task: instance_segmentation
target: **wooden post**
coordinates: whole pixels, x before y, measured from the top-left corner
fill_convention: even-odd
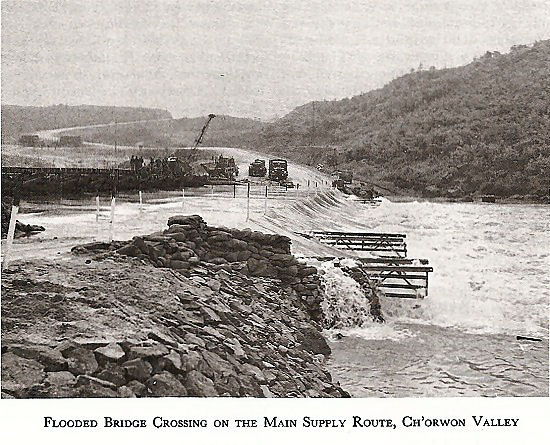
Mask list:
[[[112,242],[114,237],[114,226],[116,199],[114,195],[113,194],[111,201],[111,209],[109,227],[109,242]]]
[[[143,201],[142,196],[142,192],[140,189],[139,194],[139,210],[141,214],[143,209],[142,207]]]
[[[309,189],[310,186],[310,181],[308,178],[307,185]]]
[[[182,190],[182,210],[184,209],[185,191],[183,187]]]
[[[425,296],[428,297],[428,285],[429,287],[428,280],[429,274],[426,270],[426,281],[425,279],[426,285],[426,289]]]
[[[233,198],[236,198],[236,184],[233,184]]]
[[[99,220],[100,212],[100,198],[98,194],[95,199],[96,201],[96,222],[100,221]]]
[[[2,270],[8,269],[9,261],[9,255],[11,252],[16,224],[18,211],[19,207],[19,200],[14,198],[14,202],[12,206],[10,219],[7,236],[6,245],[4,252],[4,260],[2,266]]]
[[[266,184],[265,188],[265,192],[264,209],[264,216],[267,212],[268,198],[268,187]]]
[[[250,211],[250,183],[248,183],[247,186],[247,214],[246,219],[247,223],[249,221]]]
[[[214,184],[212,184],[211,187],[211,194],[213,197],[214,193]]]

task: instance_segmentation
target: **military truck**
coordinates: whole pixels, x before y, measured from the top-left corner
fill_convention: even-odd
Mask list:
[[[249,165],[249,176],[254,177],[265,177],[267,173],[267,170],[265,160],[259,159],[257,159]]]
[[[283,159],[273,159],[269,161],[269,179],[272,181],[276,181],[281,182],[285,181],[288,177],[287,165],[287,161]]]

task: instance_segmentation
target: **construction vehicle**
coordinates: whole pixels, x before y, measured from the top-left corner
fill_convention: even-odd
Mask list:
[[[288,177],[287,165],[287,161],[283,159],[273,159],[269,161],[269,176],[268,176],[271,181],[284,182]]]
[[[233,181],[239,172],[238,168],[233,157],[229,158],[221,155],[219,157],[208,163],[202,163],[201,165],[206,171],[210,179],[220,179]]]
[[[248,175],[252,177],[265,177],[267,173],[267,170],[265,160],[260,159],[256,159],[253,163],[251,163],[249,167],[249,171]]]

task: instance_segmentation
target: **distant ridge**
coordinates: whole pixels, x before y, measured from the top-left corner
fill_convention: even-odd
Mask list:
[[[137,145],[163,147],[184,147],[191,146],[194,142],[207,119],[207,115],[202,117],[186,118],[141,122],[118,126],[115,133],[115,126],[72,130],[66,134],[80,135],[86,141],[113,144],[116,136],[117,143],[123,145]],[[218,145],[230,146],[242,143],[242,136],[247,133],[255,136],[263,124],[257,120],[233,117],[218,114],[211,122],[201,146]]]
[[[68,105],[56,105],[40,107],[13,105],[2,105],[1,110],[2,139],[3,143],[16,141],[21,134],[42,130],[108,123],[116,121],[121,122],[156,119],[168,119],[173,118],[168,110],[136,107],[81,105],[72,106]]]

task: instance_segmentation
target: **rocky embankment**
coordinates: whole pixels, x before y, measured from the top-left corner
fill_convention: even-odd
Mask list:
[[[168,230],[147,236],[136,237],[128,243],[98,244],[78,247],[70,257],[53,262],[27,262],[3,276],[2,397],[119,397],[174,396],[332,397],[344,397],[348,394],[333,382],[322,362],[331,351],[321,334],[323,289],[317,270],[290,255],[290,240],[286,237],[244,230],[208,227],[199,216],[170,218]]]

